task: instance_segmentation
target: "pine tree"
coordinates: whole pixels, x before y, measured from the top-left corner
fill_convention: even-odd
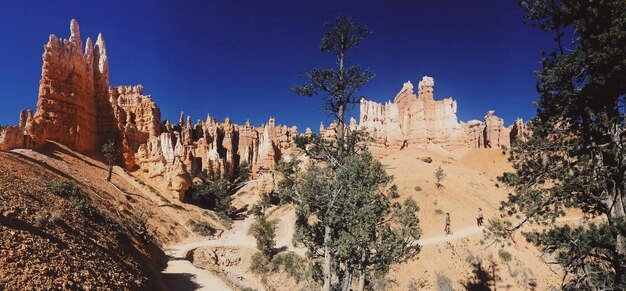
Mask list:
[[[524,233],[527,239],[544,250],[556,254],[556,260],[567,272],[563,288],[569,290],[626,290],[626,284],[626,127],[626,0],[573,1],[540,0],[520,3],[528,12],[524,19],[527,23],[544,31],[555,34],[556,50],[543,55],[536,88],[541,98],[536,102],[537,114],[528,124],[533,136],[526,142],[515,144],[510,151],[515,173],[506,173],[500,178],[515,190],[502,205],[509,215],[520,213],[526,217],[520,225],[505,221],[492,221],[491,230],[496,237],[507,237],[526,223],[538,223],[548,227],[547,231]],[[554,225],[555,219],[564,215],[568,209],[577,209],[589,220],[577,227]]]
[[[279,183],[279,197],[283,203],[288,202],[296,205],[296,231],[293,240],[308,247],[308,255],[313,261],[314,279],[323,283],[323,290],[339,289],[350,290],[354,273],[360,274],[359,290],[365,290],[367,273],[386,274],[390,265],[416,255],[420,248],[416,242],[421,233],[416,215],[418,208],[414,201],[408,199],[405,204],[393,209],[387,197],[388,185],[392,179],[381,166],[365,149],[362,142],[366,139],[360,131],[347,131],[345,116],[351,105],[360,101],[359,89],[374,76],[369,69],[363,70],[358,66],[346,66],[346,53],[356,47],[371,33],[365,26],[355,23],[348,17],[342,16],[325,24],[329,31],[323,36],[320,46],[321,52],[333,54],[338,60],[338,69],[315,69],[305,75],[308,83],[292,88],[297,94],[305,96],[321,95],[327,112],[338,120],[336,139],[327,140],[315,135],[297,138],[296,143],[315,163],[302,170],[299,160],[282,161],[277,168],[285,178]]]

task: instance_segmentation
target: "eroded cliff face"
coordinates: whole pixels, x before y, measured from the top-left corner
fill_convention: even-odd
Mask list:
[[[434,79],[425,75],[418,84],[418,96],[413,92],[414,88],[410,81],[405,83],[399,93],[395,96],[394,101],[383,104],[362,99],[360,103],[360,121],[358,128],[367,132],[377,141],[369,146],[370,150],[377,155],[384,155],[392,153],[408,146],[432,144],[442,145],[447,148],[489,148],[510,145],[510,128],[506,128],[502,119],[494,115],[493,111],[489,111],[483,121],[472,120],[467,123],[459,122],[457,118],[457,103],[451,98],[440,100],[434,100]]]
[[[70,39],[60,39],[52,34],[44,47],[42,72],[36,112],[25,110],[20,113],[19,125],[15,126],[0,127],[0,150],[20,148],[40,148],[48,140],[54,140],[82,153],[98,152],[103,144],[109,140],[115,141],[121,151],[121,161],[129,171],[139,169],[159,182],[175,196],[181,199],[191,184],[191,177],[205,170],[210,176],[225,177],[233,174],[241,163],[246,162],[254,174],[273,169],[280,158],[294,147],[293,138],[297,133],[296,127],[276,126],[272,117],[267,124],[257,128],[247,123],[241,126],[231,123],[228,119],[223,123],[218,123],[209,117],[192,125],[190,116],[184,122],[182,113],[178,126],[162,122],[159,108],[149,95],[144,95],[144,89],[142,85],[110,87],[109,82],[109,70],[105,41],[100,33],[95,44],[87,37],[84,50],[78,23],[73,19],[70,24]]]
[[[221,124],[209,116],[192,124],[192,118],[182,113],[177,124],[161,121],[160,110],[150,95],[145,95],[143,85],[110,87],[108,61],[104,39],[99,34],[95,45],[88,37],[83,50],[78,23],[73,19],[70,24],[70,39],[60,39],[52,34],[44,47],[42,73],[36,111],[22,110],[18,126],[0,127],[0,150],[20,148],[40,148],[48,140],[54,140],[82,153],[99,152],[102,145],[109,140],[115,141],[121,152],[121,161],[127,169],[141,171],[182,200],[194,176],[203,171],[212,177],[231,177],[242,163],[248,164],[253,175],[258,177],[263,189],[270,189],[268,179],[273,180],[271,172],[281,158],[301,157],[293,140],[298,134],[297,128],[277,125],[273,117],[264,125],[256,127],[247,122],[242,125],[233,124],[228,118]],[[369,132],[375,141],[368,146],[375,155],[385,155],[409,146],[435,144],[450,148],[467,147],[482,148],[509,145],[512,140],[525,140],[529,135],[521,118],[508,128],[504,128],[503,120],[489,111],[483,121],[457,122],[457,103],[451,98],[434,100],[434,79],[426,76],[419,83],[417,96],[411,83],[405,83],[392,102],[381,104],[363,99],[360,103],[360,121],[352,120],[345,126],[351,130],[360,129]],[[319,131],[322,138],[335,139],[338,125],[334,121],[326,128],[321,123]],[[308,127],[303,135],[314,134]]]

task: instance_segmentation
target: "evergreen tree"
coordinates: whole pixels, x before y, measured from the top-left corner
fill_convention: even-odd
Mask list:
[[[413,201],[409,200],[399,207],[393,209],[386,195],[391,176],[387,175],[381,165],[363,148],[364,134],[358,131],[347,131],[345,116],[351,105],[360,101],[359,89],[374,76],[369,69],[363,70],[358,66],[346,67],[346,53],[356,47],[371,33],[365,26],[353,22],[349,17],[342,16],[324,24],[328,29],[321,40],[320,51],[336,56],[338,63],[338,69],[315,69],[305,75],[308,83],[292,88],[297,94],[305,96],[322,95],[325,109],[338,120],[336,139],[327,140],[315,135],[296,138],[296,143],[315,163],[302,170],[299,160],[282,161],[277,168],[285,177],[279,184],[279,197],[282,203],[290,202],[296,205],[296,230],[293,241],[304,245],[309,249],[308,256],[312,259],[314,279],[323,283],[323,290],[340,289],[348,291],[351,287],[352,277],[356,270],[360,276],[359,290],[364,290],[366,283],[366,274],[372,271],[382,275],[388,271],[389,265],[415,255],[419,250],[416,240],[421,234],[416,216],[417,206]]]
[[[515,190],[501,206],[510,215],[520,213],[525,216],[521,225],[505,221],[492,221],[491,230],[496,237],[507,237],[526,223],[537,223],[547,226],[547,230],[524,233],[528,240],[546,251],[556,253],[556,260],[567,272],[563,288],[569,290],[626,290],[626,152],[625,148],[626,134],[626,0],[574,0],[570,1],[548,0],[520,2],[528,12],[524,19],[527,23],[544,31],[555,34],[556,50],[543,56],[538,77],[537,88],[540,98],[537,103],[537,115],[528,123],[533,136],[526,142],[514,144],[510,155],[516,173],[506,173],[500,178]],[[554,225],[555,219],[564,215],[568,209],[577,209],[589,220],[577,227]]]
[[[108,166],[108,170],[107,181],[109,182],[111,181],[113,166],[117,160],[119,156],[119,152],[113,140],[109,140],[106,144],[103,145],[102,149],[102,153],[103,153]]]

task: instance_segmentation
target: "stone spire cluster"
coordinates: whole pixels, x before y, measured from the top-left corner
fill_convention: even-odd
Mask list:
[[[110,87],[109,82],[109,69],[105,41],[100,33],[94,45],[90,37],[86,39],[84,51],[78,21],[72,20],[70,24],[70,39],[60,39],[52,34],[44,47],[42,73],[36,111],[28,110],[21,111],[18,125],[0,128],[0,150],[19,148],[42,148],[48,140],[57,142],[83,153],[98,152],[103,143],[113,139],[120,148],[124,165],[130,170],[139,169],[159,182],[175,196],[181,200],[191,184],[192,175],[205,170],[210,176],[226,176],[234,173],[240,163],[247,162],[254,174],[273,169],[279,159],[293,147],[293,138],[297,133],[296,127],[276,126],[272,117],[266,125],[255,128],[248,122],[241,126],[232,123],[227,118],[223,124],[208,117],[193,124],[189,115],[185,121],[183,112],[177,126],[161,120],[160,111],[150,95],[144,95],[144,89],[142,85]]]
[[[191,117],[181,113],[177,124],[161,120],[160,111],[150,95],[145,95],[142,85],[110,87],[109,82],[109,70],[106,44],[101,33],[94,44],[89,37],[83,46],[78,22],[71,20],[69,39],[60,39],[52,34],[44,47],[42,71],[36,110],[21,110],[18,126],[0,127],[0,150],[20,148],[42,149],[48,140],[55,141],[83,153],[98,152],[104,142],[114,140],[122,152],[122,161],[128,170],[139,170],[182,200],[195,175],[202,171],[213,177],[224,177],[235,173],[241,164],[248,164],[254,175],[271,172],[282,157],[298,155],[294,140],[298,133],[297,128],[277,125],[273,117],[265,124],[258,127],[252,126],[249,121],[242,125],[233,124],[228,118],[221,124],[210,116],[193,124]],[[368,145],[373,154],[384,155],[412,145],[438,144],[446,147],[487,148],[510,144],[511,140],[525,141],[529,134],[520,118],[510,127],[504,127],[503,120],[489,111],[483,121],[457,122],[457,103],[451,98],[434,100],[434,78],[426,76],[418,83],[416,96],[412,82],[406,82],[393,101],[382,104],[362,99],[360,103],[360,115],[359,122],[352,118],[346,128],[367,130],[376,141]],[[336,138],[338,124],[334,121],[327,127],[320,123],[320,135],[328,140]],[[271,188],[273,179],[261,178],[266,188]],[[309,128],[303,135],[313,134]]]
[[[436,144],[451,148],[492,148],[510,145],[511,140],[518,139],[524,140],[526,134],[523,121],[519,118],[513,126],[505,127],[502,119],[494,115],[494,111],[489,111],[482,121],[472,120],[467,123],[459,122],[457,118],[457,103],[451,97],[440,100],[434,100],[434,81],[432,77],[424,76],[418,84],[418,96],[413,91],[413,86],[409,80],[403,86],[392,102],[387,102],[383,104],[362,99],[360,103],[360,122],[358,128],[368,132],[375,138],[376,142],[370,146],[370,150],[378,155],[384,155],[395,152],[404,147],[414,145]]]

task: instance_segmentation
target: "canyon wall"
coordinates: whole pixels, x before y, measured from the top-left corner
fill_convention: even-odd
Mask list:
[[[294,139],[298,134],[297,128],[277,125],[273,117],[264,125],[256,127],[247,122],[242,125],[233,124],[228,118],[220,123],[209,116],[193,124],[191,117],[181,114],[177,124],[161,120],[160,110],[150,95],[144,95],[143,85],[110,87],[108,61],[105,42],[100,33],[94,45],[90,38],[86,39],[84,50],[78,23],[73,19],[70,24],[70,39],[60,39],[52,34],[44,47],[42,71],[36,111],[28,110],[21,111],[18,125],[0,127],[0,150],[23,148],[39,149],[50,139],[83,153],[99,152],[103,144],[112,139],[120,150],[120,161],[127,169],[140,171],[169,191],[175,197],[182,200],[195,175],[203,171],[211,177],[229,177],[236,174],[240,165],[247,164],[254,176],[272,172],[280,158],[297,154]],[[359,122],[352,118],[346,127],[352,130],[362,129],[375,139],[368,146],[375,155],[385,155],[409,146],[436,144],[448,148],[486,148],[510,145],[511,140],[525,141],[529,134],[522,120],[518,118],[512,126],[506,128],[502,119],[489,112],[482,121],[475,120],[464,123],[457,120],[457,103],[451,98],[434,100],[434,79],[426,76],[418,83],[417,96],[411,82],[406,82],[393,101],[382,104],[362,99],[360,103],[360,115]],[[333,121],[327,128],[321,123],[319,130],[321,137],[335,140],[338,125]],[[308,127],[303,135],[312,135]]]
[[[191,184],[191,177],[205,170],[211,177],[226,177],[235,173],[241,163],[246,162],[254,174],[272,170],[283,154],[294,148],[293,138],[297,133],[296,127],[276,126],[273,117],[264,125],[255,128],[248,122],[241,126],[231,123],[228,119],[221,124],[209,117],[192,125],[190,116],[185,122],[183,113],[177,125],[161,121],[160,110],[149,95],[144,95],[144,89],[142,85],[110,87],[109,82],[109,69],[105,43],[100,33],[94,46],[90,38],[86,40],[84,51],[78,23],[73,19],[70,24],[70,39],[60,39],[52,34],[44,47],[42,71],[36,111],[24,110],[20,113],[19,125],[0,127],[0,150],[23,148],[39,149],[50,139],[83,153],[99,152],[104,143],[111,140],[117,144],[121,154],[120,160],[128,170],[140,169],[179,199],[184,199],[184,194]]]

